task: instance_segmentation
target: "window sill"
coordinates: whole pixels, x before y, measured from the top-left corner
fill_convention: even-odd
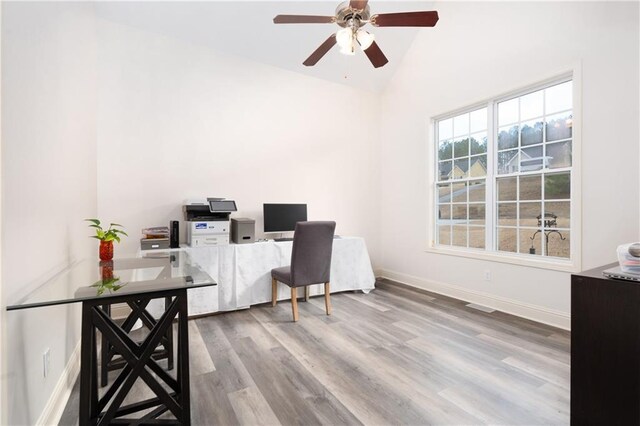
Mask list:
[[[531,258],[530,255],[509,254],[500,252],[488,252],[478,249],[479,250],[465,248],[443,247],[428,247],[425,252],[444,255],[463,257],[480,260],[504,263],[549,270],[573,273],[580,272],[580,265],[570,260],[565,260],[553,258]]]

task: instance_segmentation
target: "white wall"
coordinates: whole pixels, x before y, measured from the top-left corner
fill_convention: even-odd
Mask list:
[[[79,338],[79,307],[54,307],[6,313],[5,306],[16,301],[57,271],[79,258],[95,253],[95,241],[87,239],[88,231],[82,219],[96,215],[95,43],[95,20],[91,4],[2,2],[2,11],[2,305],[4,342],[3,388],[7,391],[2,424],[34,424],[42,412]],[[51,367],[49,377],[43,379],[42,352],[50,347]]]
[[[165,225],[172,219],[183,220],[181,207],[188,198],[219,196],[236,199],[239,210],[234,217],[255,217],[258,236],[262,235],[262,204],[266,202],[307,202],[309,220],[337,220],[337,234],[364,236],[373,259],[377,254],[378,221],[377,97],[369,93],[240,58],[130,27],[99,20],[98,195],[99,216],[107,220],[124,224],[131,235],[115,250],[120,253],[134,253],[139,246],[140,231],[143,227]]]
[[[427,168],[434,156],[427,149],[430,118],[534,83],[580,64],[582,68],[582,170],[583,270],[615,261],[615,246],[638,239],[639,184],[638,163],[639,148],[638,61],[638,3],[593,2],[479,3],[442,2],[437,4],[441,19],[436,28],[421,30],[382,98],[381,111],[382,203],[382,223],[394,223],[394,227],[382,227],[382,262],[384,273],[423,286],[470,297],[488,295],[484,302],[504,307],[503,301],[513,302],[531,314],[536,312],[547,320],[567,326],[570,309],[570,274],[526,267],[427,253],[427,214],[434,207],[427,197]],[[483,281],[485,269],[493,272],[492,282]]]

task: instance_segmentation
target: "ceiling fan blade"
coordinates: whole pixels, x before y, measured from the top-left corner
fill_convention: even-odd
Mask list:
[[[388,60],[375,41],[364,51],[364,52],[371,62],[375,68],[383,67],[387,62],[388,64]]]
[[[303,63],[306,66],[312,66],[316,64],[336,43],[336,36],[337,35],[333,34],[319,46]]]
[[[276,24],[293,24],[316,23],[331,23],[335,22],[335,16],[323,16],[301,15],[278,15],[272,20]]]
[[[439,18],[437,11],[421,11],[417,12],[391,13],[373,15],[370,20],[371,24],[378,27],[431,27],[435,26]]]
[[[369,0],[351,0],[350,3],[350,7],[353,9],[359,10],[363,10],[366,8],[368,1]]]

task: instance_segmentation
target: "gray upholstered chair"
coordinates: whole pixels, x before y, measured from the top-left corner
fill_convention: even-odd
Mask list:
[[[331,315],[330,292],[330,269],[334,234],[336,223],[331,221],[310,221],[308,222],[298,222],[295,228],[290,266],[276,268],[271,270],[272,282],[272,306],[276,306],[277,300],[277,283],[280,282],[291,287],[291,301],[294,321],[298,320],[297,287],[305,287],[305,301],[309,300],[309,285],[324,283],[326,314]]]

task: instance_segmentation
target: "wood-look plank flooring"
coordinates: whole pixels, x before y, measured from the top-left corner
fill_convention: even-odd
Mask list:
[[[300,322],[291,322],[291,306],[288,302],[206,317],[190,321],[192,422],[199,425],[289,425],[486,424],[539,425],[569,424],[569,333],[500,312],[487,313],[467,307],[464,302],[438,295],[415,291],[383,280],[371,294],[345,293],[332,295],[333,315],[325,316],[322,296],[299,305]],[[64,425],[77,423],[78,390],[77,384],[60,422]],[[148,393],[141,388],[135,397]]]

